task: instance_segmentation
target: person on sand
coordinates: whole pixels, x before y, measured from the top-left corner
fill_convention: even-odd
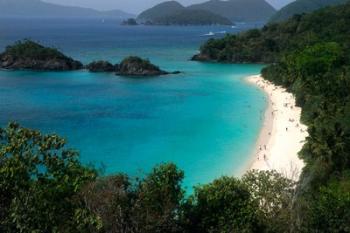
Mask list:
[[[286,131],[288,131],[288,127],[286,127]]]

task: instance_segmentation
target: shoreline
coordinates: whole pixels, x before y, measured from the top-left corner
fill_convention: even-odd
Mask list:
[[[264,115],[263,124],[258,137],[255,147],[252,152],[251,157],[252,158],[247,170],[275,170],[287,177],[294,180],[298,180],[305,163],[298,157],[298,153],[302,148],[308,135],[307,131],[307,127],[300,122],[301,108],[296,106],[294,96],[283,88],[275,85],[267,80],[263,79],[261,75],[256,75],[254,76],[250,76],[245,79],[247,83],[255,86],[261,90],[264,91],[267,97],[268,105]]]

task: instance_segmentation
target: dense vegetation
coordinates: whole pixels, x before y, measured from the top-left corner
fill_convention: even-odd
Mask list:
[[[220,15],[207,10],[195,9],[189,9],[183,6],[179,3],[175,1],[169,1],[157,5],[152,8],[147,10],[143,12],[138,16],[138,20],[145,23],[155,25],[216,25],[214,24],[223,25],[232,25],[232,22],[228,19]]]
[[[8,46],[7,45],[5,52],[1,55],[7,55],[11,56],[15,58],[34,59],[42,60],[49,59],[70,59],[56,49],[54,48],[45,47],[31,40],[24,40],[22,41],[17,41],[14,45]]]
[[[186,8],[179,3],[175,1],[168,1],[159,4],[153,7],[142,12],[138,15],[137,19],[142,21],[151,21],[156,18],[165,17],[165,16],[174,14],[185,9]]]
[[[116,73],[117,75],[128,76],[156,76],[170,74],[177,74],[181,73],[179,71],[171,72],[164,71],[162,70],[157,66],[153,64],[147,59],[143,59],[139,57],[135,56],[129,56],[121,61],[121,63],[115,65],[116,69]]]
[[[211,0],[209,1],[198,4],[191,5],[187,7],[182,6],[181,4],[175,1],[169,1],[161,3],[143,12],[138,16],[138,20],[148,22],[156,23],[155,20],[166,18],[173,21],[179,18],[187,24],[195,19],[200,22],[195,24],[204,24],[203,21],[207,24],[222,24],[226,25],[234,22],[267,21],[276,11],[271,5],[264,0],[233,0],[225,1]],[[192,20],[188,20],[193,12],[197,17],[192,16]],[[207,21],[210,19],[209,23],[205,22],[207,16]]]
[[[200,10],[191,10],[185,9],[169,15],[161,17],[155,18],[151,21],[152,24],[165,25],[232,25],[232,22],[226,18],[208,11]]]
[[[195,10],[206,10],[229,19],[233,22],[248,22],[267,21],[276,11],[267,1],[263,0],[230,0],[226,1],[214,0],[210,0],[205,2],[189,6],[188,9]]]
[[[8,127],[0,129],[0,232],[79,232],[148,233],[195,232],[202,233],[225,232],[286,232],[290,226],[292,200],[295,190],[295,183],[272,171],[266,172],[251,171],[240,179],[223,177],[210,184],[196,187],[192,196],[186,196],[181,185],[185,174],[173,164],[165,164],[157,166],[147,175],[135,179],[123,174],[105,177],[98,176],[98,172],[94,169],[79,164],[77,152],[66,147],[65,140],[56,135],[44,135],[37,131],[24,128],[12,122]]]
[[[325,8],[309,15],[300,15],[280,24],[273,24],[265,27],[261,30],[254,30],[238,35],[232,35],[220,40],[211,40],[202,47],[199,57],[229,62],[259,62],[272,63],[262,71],[264,78],[284,87],[295,94],[298,105],[302,107],[302,121],[308,125],[309,136],[300,154],[306,165],[304,169],[298,186],[293,208],[293,232],[350,232],[350,70],[350,3],[341,6]]]
[[[297,0],[280,9],[272,18],[271,17],[270,23],[274,23],[283,21],[288,19],[297,14],[309,13],[321,8],[328,6],[344,4],[349,0]]]
[[[83,65],[78,61],[76,61],[71,58],[66,56],[55,48],[46,47],[38,43],[31,40],[24,40],[22,41],[18,41],[13,45],[7,46],[4,52],[0,54],[0,68],[11,69],[22,69],[45,70],[72,70],[81,69]]]

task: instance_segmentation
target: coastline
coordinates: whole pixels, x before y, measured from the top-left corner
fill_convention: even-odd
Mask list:
[[[252,160],[249,166],[248,170],[275,170],[287,177],[294,180],[298,180],[303,167],[304,167],[304,163],[298,156],[299,151],[301,150],[308,135],[307,131],[307,127],[300,122],[301,108],[296,106],[294,96],[283,88],[275,85],[267,80],[263,79],[261,75],[247,76],[246,81],[264,91],[268,98],[268,106],[264,115],[263,125],[258,137],[255,148],[252,155]]]

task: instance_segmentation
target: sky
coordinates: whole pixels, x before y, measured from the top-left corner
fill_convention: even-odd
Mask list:
[[[167,0],[44,0],[42,1],[63,5],[79,6],[97,9],[98,10],[105,10],[118,9],[123,10],[127,12],[137,14],[159,3],[166,1]],[[294,0],[265,0],[272,4],[275,8],[279,8],[284,5]],[[177,0],[181,3],[186,6],[196,3],[201,3],[207,0]]]

